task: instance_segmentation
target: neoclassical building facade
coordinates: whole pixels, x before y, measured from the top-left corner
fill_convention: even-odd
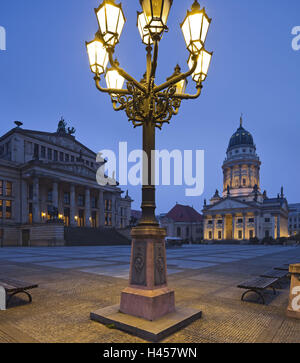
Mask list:
[[[41,245],[49,233],[58,241],[63,239],[62,235],[64,227],[113,228],[126,228],[130,221],[132,199],[127,195],[122,197],[123,192],[118,186],[98,186],[96,179],[96,174],[100,165],[96,163],[96,154],[73,137],[74,130],[66,129],[66,123],[61,120],[57,132],[51,133],[23,129],[21,123],[0,138],[0,241],[2,245]],[[53,225],[49,221],[54,207],[57,212],[61,227],[53,229]]]
[[[289,210],[287,201],[281,187],[281,193],[275,198],[269,198],[266,191],[261,192],[260,175],[261,162],[257,154],[255,144],[252,136],[243,126],[243,122],[241,118],[239,127],[230,140],[223,166],[223,191],[221,196],[218,189],[209,204],[205,203],[203,211],[204,221],[204,240],[249,240],[256,237],[260,240],[266,237],[271,237],[275,239],[288,236],[288,216]]]

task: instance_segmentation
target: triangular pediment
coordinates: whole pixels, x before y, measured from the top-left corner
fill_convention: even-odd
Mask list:
[[[217,210],[225,210],[249,208],[249,204],[245,203],[235,200],[227,198],[227,199],[221,201],[214,205],[208,208],[212,211]]]

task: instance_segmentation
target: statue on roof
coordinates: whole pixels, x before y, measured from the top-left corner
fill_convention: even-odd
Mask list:
[[[220,198],[220,197],[219,193],[218,188],[215,193],[214,198]]]
[[[241,113],[240,122],[240,127],[243,127],[243,113]]]
[[[62,117],[58,124],[57,133],[60,134],[66,134],[66,128],[67,124],[63,118],[64,117]]]
[[[70,128],[69,126],[67,129],[67,123],[64,119],[63,117],[62,117],[58,124],[57,133],[62,136],[67,135],[71,135],[75,134],[76,130],[74,127]]]

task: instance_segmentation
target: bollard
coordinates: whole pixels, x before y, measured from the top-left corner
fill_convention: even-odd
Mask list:
[[[6,293],[5,289],[1,286],[0,287],[0,311],[2,310],[6,310]]]
[[[290,265],[289,271],[291,275],[291,286],[290,291],[289,306],[287,312],[287,316],[291,318],[300,319],[300,264],[292,264],[294,265]]]

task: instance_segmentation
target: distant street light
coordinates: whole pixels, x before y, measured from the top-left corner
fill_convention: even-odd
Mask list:
[[[148,165],[144,162],[143,169],[144,175],[148,175],[147,182],[142,188],[142,217],[139,225],[132,230],[132,253],[130,271],[130,286],[122,292],[120,312],[153,321],[176,310],[174,292],[167,287],[167,275],[165,241],[166,231],[160,228],[155,215],[155,192],[154,177],[152,173],[155,160],[152,159],[152,153],[155,149],[155,128],[161,128],[165,123],[169,123],[173,116],[178,114],[183,99],[195,99],[199,97],[209,69],[212,53],[207,52],[204,47],[206,38],[211,20],[207,16],[204,9],[200,10],[200,6],[196,0],[181,26],[190,56],[188,62],[190,70],[181,74],[180,66],[176,66],[175,71],[162,85],[155,84],[159,44],[164,32],[168,30],[167,21],[173,0],[140,0],[143,12],[138,12],[137,25],[141,36],[142,42],[147,45],[147,70],[143,80],[139,82],[125,71],[114,58],[115,45],[119,42],[125,21],[121,5],[116,5],[114,0],[104,0],[99,8],[95,10],[99,24],[99,30],[94,41],[87,44],[91,70],[95,73],[95,82],[98,90],[110,95],[113,107],[117,111],[124,110],[134,127],[143,126],[143,149],[148,157]],[[185,93],[188,78],[191,74],[196,84],[196,93],[192,95]],[[105,73],[108,57],[111,67],[106,72],[105,78],[108,88],[103,88],[100,84],[100,75]],[[126,80],[126,88],[122,89]]]

